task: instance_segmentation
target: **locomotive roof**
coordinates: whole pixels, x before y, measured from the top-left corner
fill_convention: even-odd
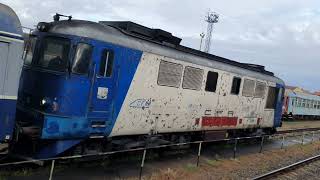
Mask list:
[[[81,20],[65,20],[59,21],[51,22],[48,32],[70,35],[73,35],[90,38],[123,46],[155,54],[188,62],[231,72],[241,75],[254,77],[279,83],[284,84],[282,80],[274,76],[273,72],[266,71],[263,66],[243,63],[238,62],[221,57],[210,54],[180,45],[176,45],[167,43],[162,43],[128,33],[119,28],[112,26],[105,22],[99,22],[101,23]]]
[[[14,11],[9,7],[8,6],[1,3],[0,4],[0,31],[7,32],[9,33],[22,35],[22,29],[20,21],[18,17]]]

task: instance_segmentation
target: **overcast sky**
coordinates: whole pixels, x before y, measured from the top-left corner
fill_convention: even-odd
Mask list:
[[[266,69],[272,71],[278,76],[285,80],[286,84],[298,86],[311,90],[320,90],[320,0],[314,0],[227,0],[223,1],[219,0],[156,0],[152,1],[142,0],[64,0],[0,0],[10,6],[16,11],[24,26],[33,27],[38,21],[51,21],[53,15],[57,12],[72,16],[77,19],[83,19],[95,21],[106,20],[130,20],[151,27],[164,29],[183,39],[182,44],[198,49],[200,42],[200,33],[206,31],[206,24],[203,19],[209,9],[220,14],[220,22],[215,26],[211,53],[242,62],[255,63],[266,66]]]

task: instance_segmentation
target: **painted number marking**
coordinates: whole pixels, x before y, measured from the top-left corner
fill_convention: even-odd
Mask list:
[[[130,102],[130,107],[135,108],[140,108],[142,109],[149,108],[151,104],[151,99],[138,99],[136,100],[131,103]]]

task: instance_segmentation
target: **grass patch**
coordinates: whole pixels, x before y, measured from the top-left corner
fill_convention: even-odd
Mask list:
[[[213,160],[207,159],[206,162],[208,164],[211,166],[216,166],[218,164],[218,160],[213,159],[215,160]]]
[[[197,166],[194,164],[188,163],[184,168],[185,170],[189,172],[193,172],[197,170]]]

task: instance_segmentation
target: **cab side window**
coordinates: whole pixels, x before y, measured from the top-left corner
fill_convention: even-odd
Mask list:
[[[104,77],[111,77],[113,71],[114,57],[114,52],[111,50],[104,50],[102,54],[102,55],[100,63],[99,76]]]

